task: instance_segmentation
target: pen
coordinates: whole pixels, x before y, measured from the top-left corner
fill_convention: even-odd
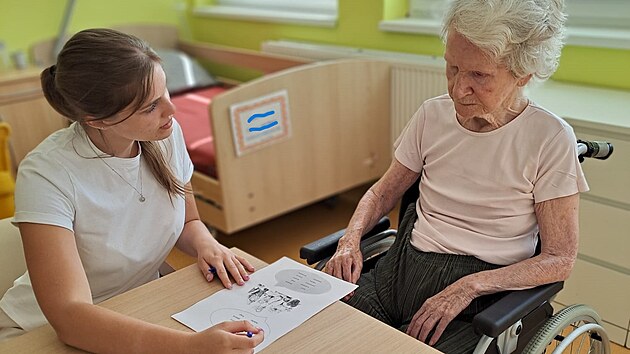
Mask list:
[[[216,270],[213,266],[210,266],[208,270],[208,271],[214,275],[216,275],[217,271]]]
[[[249,338],[252,338],[254,334],[252,334],[254,333],[250,331],[244,332],[245,331],[241,332],[237,332],[236,334],[241,335],[245,335]]]

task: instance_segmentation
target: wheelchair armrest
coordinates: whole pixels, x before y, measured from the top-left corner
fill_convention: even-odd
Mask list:
[[[516,322],[524,317],[529,313],[537,308],[546,301],[548,301],[563,288],[563,282],[556,282],[529,289],[508,292],[507,295],[483,311],[477,314],[473,319],[473,328],[477,334],[484,334],[490,337],[495,338]]]
[[[309,265],[316,263],[326,257],[333,255],[336,250],[338,241],[345,233],[345,229],[343,229],[334,233],[312,242],[300,248],[300,258],[306,260]],[[390,227],[390,219],[386,216],[379,220],[379,221],[369,232],[362,236],[362,240],[380,233],[386,230]]]

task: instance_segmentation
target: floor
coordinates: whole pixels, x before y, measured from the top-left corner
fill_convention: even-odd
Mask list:
[[[304,260],[299,259],[299,250],[301,246],[329,234],[345,228],[360,198],[369,186],[362,186],[338,196],[335,200],[317,203],[264,223],[231,235],[218,235],[218,240],[223,244],[229,247],[236,247],[268,263],[272,263],[283,256],[287,256],[304,264]],[[167,261],[173,268],[178,269],[196,263],[195,259],[175,250],[169,256]],[[630,349],[613,344],[611,354],[630,354]],[[393,225],[397,225],[397,208],[389,215]]]
[[[217,238],[223,244],[229,247],[236,247],[268,263],[274,262],[283,256],[287,256],[297,261],[304,263],[299,257],[299,249],[303,245],[346,227],[349,220],[360,198],[369,186],[361,186],[338,196],[335,200],[317,203],[272,220],[231,235],[219,234]],[[176,269],[195,263],[194,259],[174,249],[167,262]],[[397,208],[392,214],[393,223],[396,219]]]

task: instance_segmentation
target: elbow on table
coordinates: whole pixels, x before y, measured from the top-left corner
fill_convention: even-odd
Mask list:
[[[76,305],[72,305],[70,306],[65,306],[65,308],[46,315],[48,322],[54,330],[57,337],[60,341],[67,345],[75,347],[79,347],[81,340],[79,337],[82,331],[76,329],[83,325],[72,319],[77,317],[75,314],[77,310]],[[79,304],[82,306],[86,304]]]
[[[65,325],[54,324],[50,323],[54,330],[58,339],[63,343],[70,346],[77,347],[76,334],[69,326]]]

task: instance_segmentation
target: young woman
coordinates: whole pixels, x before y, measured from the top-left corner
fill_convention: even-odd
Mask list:
[[[75,122],[70,127],[54,133],[27,156],[20,166],[17,179],[15,223],[20,227],[28,270],[0,300],[0,337],[30,330],[49,322],[64,343],[92,352],[187,352],[253,352],[253,348],[263,340],[263,333],[248,322],[226,322],[199,333],[188,333],[150,324],[93,305],[157,278],[159,267],[174,246],[197,258],[199,268],[208,281],[213,280],[212,266],[226,288],[232,288],[230,277],[239,285],[244,284],[253,268],[248,262],[217,242],[199,219],[190,183],[193,170],[166,86],[166,78],[158,56],[140,39],[110,29],[92,29],[79,32],[70,39],[59,54],[57,64],[43,71],[41,77],[44,94],[53,108]],[[248,330],[256,334],[251,338],[236,333]]]

